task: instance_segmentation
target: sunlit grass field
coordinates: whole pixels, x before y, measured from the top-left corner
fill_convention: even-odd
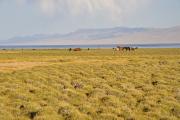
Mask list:
[[[176,120],[180,119],[180,49],[139,49],[136,51],[126,52],[114,51],[111,49],[104,49],[84,50],[76,52],[65,50],[32,50],[0,50],[0,120],[81,120]]]

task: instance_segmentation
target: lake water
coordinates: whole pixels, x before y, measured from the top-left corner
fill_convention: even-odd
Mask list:
[[[58,49],[73,48],[114,48],[119,45],[115,44],[110,44],[108,45],[20,45],[22,46],[18,45],[13,45],[7,46],[9,45],[4,46],[0,46],[0,49],[23,49],[21,48],[26,49]],[[176,44],[123,44],[118,46],[121,46],[137,47],[140,48],[180,48],[180,43]]]

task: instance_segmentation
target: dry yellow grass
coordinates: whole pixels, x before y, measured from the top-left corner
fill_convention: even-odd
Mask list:
[[[18,50],[4,51],[0,53],[0,120],[27,120],[31,119],[38,120],[59,120],[63,119],[70,120],[138,120],[145,120],[149,119],[156,120],[180,120],[180,49],[140,49],[134,52],[114,52],[108,48],[103,50],[84,50],[80,52],[69,52],[65,50],[23,50],[25,51]]]
[[[26,69],[31,68],[37,66],[41,66],[48,65],[48,63],[44,62],[10,62],[6,63],[0,63],[0,72],[12,72],[13,71]]]

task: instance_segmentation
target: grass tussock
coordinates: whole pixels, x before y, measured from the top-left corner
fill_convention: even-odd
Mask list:
[[[98,50],[85,50],[78,52],[70,52],[66,50],[12,50],[0,51],[0,120],[72,120],[145,120],[149,119],[170,120],[180,120],[180,49],[140,49],[134,52],[114,52],[110,49]]]

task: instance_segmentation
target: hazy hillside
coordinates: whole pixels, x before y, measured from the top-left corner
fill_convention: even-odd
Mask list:
[[[57,34],[47,35],[43,34],[28,36],[20,36],[5,40],[0,44],[17,44],[22,45],[29,44],[33,45],[38,44],[36,45],[43,44],[70,44],[120,44],[130,44],[137,43],[135,44],[152,43],[180,43],[180,26],[176,26],[178,27],[166,28],[134,28],[118,27],[114,28],[98,29],[85,29],[77,30],[77,31],[66,34]]]

